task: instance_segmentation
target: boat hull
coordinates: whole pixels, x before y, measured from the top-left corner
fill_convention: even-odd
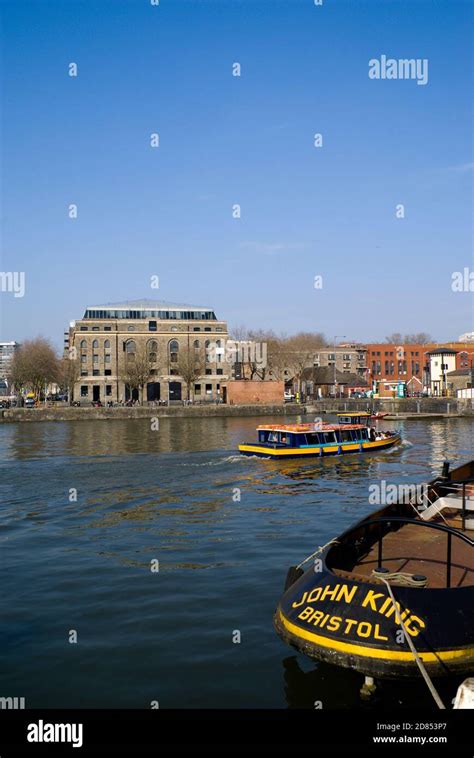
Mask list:
[[[316,582],[314,569],[310,569],[285,592],[274,614],[274,627],[283,640],[311,658],[356,670],[365,675],[382,678],[419,677],[419,669],[396,617],[395,610],[386,587],[334,576],[331,572],[323,570]],[[447,589],[433,589],[395,586],[393,590],[404,622],[419,655],[430,676],[445,676],[471,674],[474,666],[474,649],[472,635],[474,624],[474,587],[458,588],[454,591]]]
[[[293,447],[256,443],[244,443],[239,445],[239,452],[244,455],[251,456],[278,458],[292,458],[321,457],[331,455],[374,452],[390,448],[400,443],[401,439],[400,435],[397,434],[389,438],[381,440],[333,444],[310,447]]]

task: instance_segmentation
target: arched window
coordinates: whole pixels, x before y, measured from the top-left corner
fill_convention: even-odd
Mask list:
[[[196,349],[200,348],[200,342],[199,340],[195,340],[194,343],[194,348]]]
[[[93,340],[92,345],[93,349],[98,348],[98,340]]]
[[[148,352],[149,360],[152,362],[156,362],[157,358],[158,345],[156,341],[151,339],[148,343]]]
[[[86,340],[81,340],[80,344],[80,348],[83,350],[87,349],[87,344]]]
[[[171,340],[169,344],[169,351],[170,361],[171,363],[175,363],[178,361],[178,357],[179,345],[177,340]]]
[[[104,348],[106,349],[110,349],[110,342],[109,340],[105,340],[104,344]]]
[[[130,340],[126,342],[125,347],[126,354],[127,358],[132,358],[132,360],[135,356],[136,350],[136,345],[135,341],[131,340]]]
[[[221,348],[221,341],[220,339],[216,341],[216,346],[217,348]]]

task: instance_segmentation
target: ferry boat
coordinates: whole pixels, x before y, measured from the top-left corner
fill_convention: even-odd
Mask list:
[[[258,438],[257,443],[243,443],[239,445],[239,450],[242,455],[276,458],[292,458],[333,455],[379,451],[392,447],[401,441],[400,433],[392,431],[382,431],[369,427],[368,422],[370,418],[369,414],[357,414],[356,420],[348,413],[348,423],[329,424],[320,422],[299,424],[266,424],[257,426]],[[363,418],[367,423],[361,423]]]
[[[412,499],[400,498],[363,519],[297,566],[289,569],[284,593],[274,615],[274,628],[283,640],[311,658],[354,669],[369,677],[392,678],[400,676],[413,677],[419,675],[415,652],[430,676],[471,675],[474,669],[474,460],[451,470],[447,461],[440,476],[424,486],[421,501],[415,506]],[[302,567],[311,560],[312,564],[305,572]]]

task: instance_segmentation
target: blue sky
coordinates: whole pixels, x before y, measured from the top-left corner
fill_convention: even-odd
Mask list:
[[[470,48],[471,4],[455,0],[359,1],[326,0],[318,8],[312,0],[193,0],[161,0],[157,8],[147,0],[2,2],[2,182],[1,271],[26,271],[26,293],[22,299],[2,291],[0,339],[21,339],[43,334],[59,345],[69,320],[82,317],[86,305],[147,297],[209,306],[230,323],[285,331],[312,330],[375,342],[391,332],[428,331],[441,341],[474,329],[471,293],[451,292],[451,274],[468,266],[472,269],[472,76]],[[370,80],[367,61],[383,54],[395,58],[428,58],[429,80],[425,87],[412,80]],[[78,205],[78,219],[68,219],[68,204]],[[160,134],[160,148],[149,147],[152,132]],[[323,148],[312,146],[315,132],[323,134]],[[70,61],[78,64],[78,77],[67,75]],[[160,290],[149,288],[152,275],[160,276]],[[396,219],[395,207],[405,205],[405,219]],[[241,63],[241,77],[232,76],[232,63]],[[241,205],[241,219],[232,218],[232,205]],[[316,275],[323,276],[323,289],[313,288]]]

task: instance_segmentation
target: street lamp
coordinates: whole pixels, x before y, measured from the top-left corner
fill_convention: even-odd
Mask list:
[[[334,397],[336,400],[337,386],[336,365],[336,343],[337,339],[345,339],[347,335],[335,335],[334,338]]]

